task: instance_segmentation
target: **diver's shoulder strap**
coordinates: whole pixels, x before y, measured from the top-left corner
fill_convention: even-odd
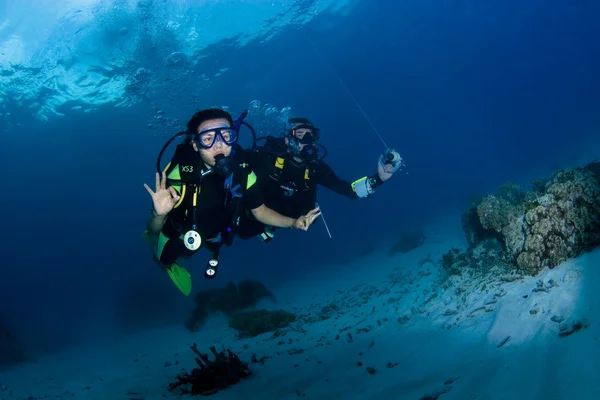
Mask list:
[[[164,170],[167,180],[167,185],[176,189],[180,196],[179,201],[175,204],[174,208],[178,208],[183,203],[190,186],[192,189],[192,193],[196,192],[202,179],[202,174],[204,165],[201,158],[198,153],[190,143],[184,143],[178,145],[170,162]]]
[[[286,155],[276,156],[274,163],[274,166],[272,171],[270,177],[276,181],[280,181],[285,165],[290,162],[289,157]],[[316,166],[313,162],[302,167],[296,165],[297,168],[304,168],[303,180],[305,189],[309,189],[310,185],[309,181],[310,182],[314,177],[316,173]],[[300,182],[296,182],[297,184]]]
[[[193,182],[197,182],[200,180],[203,169],[203,165],[201,157],[191,144],[184,143],[178,145],[171,161],[165,170],[168,181]]]

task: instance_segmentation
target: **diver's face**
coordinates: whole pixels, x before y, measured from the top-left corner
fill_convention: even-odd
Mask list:
[[[203,148],[197,145],[197,143],[193,142],[194,149],[199,152],[204,163],[209,167],[214,167],[215,163],[215,156],[221,154],[227,157],[231,154],[232,147],[226,143],[218,136],[214,139],[215,141],[212,147],[208,149]],[[228,119],[214,119],[212,120],[208,120],[199,125],[196,131],[198,133],[212,129],[223,128],[229,128],[230,126]],[[212,138],[206,138],[211,141],[212,141]]]
[[[298,143],[299,149],[302,150],[306,145],[307,144]],[[290,143],[288,137],[285,137],[285,142],[288,147]]]
[[[313,133],[311,129],[307,128],[300,128],[302,129],[295,130],[295,135],[300,141],[306,134],[310,135]],[[309,144],[298,143],[299,147],[300,151],[301,150],[306,146]],[[285,137],[285,142],[289,147],[289,141],[288,137]],[[302,125],[300,124],[294,124],[292,128],[293,129],[295,129],[295,127]]]

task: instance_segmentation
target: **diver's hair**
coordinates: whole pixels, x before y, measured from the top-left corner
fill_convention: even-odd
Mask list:
[[[290,119],[289,117],[288,124],[291,125],[300,124],[313,126],[314,128],[314,124],[308,119],[303,117],[291,117]]]
[[[232,116],[225,110],[214,108],[199,111],[194,114],[187,124],[187,128],[189,132],[196,133],[198,126],[204,122],[209,120],[220,119],[226,119],[232,128],[234,124]]]
[[[195,139],[195,135],[187,134],[189,135],[184,135],[184,136],[181,142],[183,144],[189,144],[196,143]]]

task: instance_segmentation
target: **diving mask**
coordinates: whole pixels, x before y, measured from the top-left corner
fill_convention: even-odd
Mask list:
[[[229,127],[221,127],[219,128],[215,128],[209,129],[199,132],[196,136],[197,141],[200,146],[205,149],[211,149],[217,141],[221,141],[227,145],[231,145],[237,142],[238,136],[238,132],[236,129]]]
[[[311,125],[306,124],[302,124],[296,126],[290,130],[289,136],[294,139],[301,144],[312,144],[317,141],[318,141],[320,137],[319,133],[319,129]]]

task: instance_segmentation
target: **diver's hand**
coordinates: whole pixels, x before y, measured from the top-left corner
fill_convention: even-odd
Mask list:
[[[320,216],[320,209],[317,207],[305,215],[301,216],[294,221],[293,228],[302,230],[306,231],[311,224]]]
[[[388,149],[384,154],[380,156],[378,164],[378,174],[381,180],[385,181],[391,178],[394,173],[404,165],[401,157],[398,152],[392,149]]]
[[[156,193],[145,183],[144,186],[152,198],[155,215],[162,218],[167,215],[174,207],[181,197],[173,187],[166,188],[166,173],[162,172],[162,179],[158,172],[156,174]]]

